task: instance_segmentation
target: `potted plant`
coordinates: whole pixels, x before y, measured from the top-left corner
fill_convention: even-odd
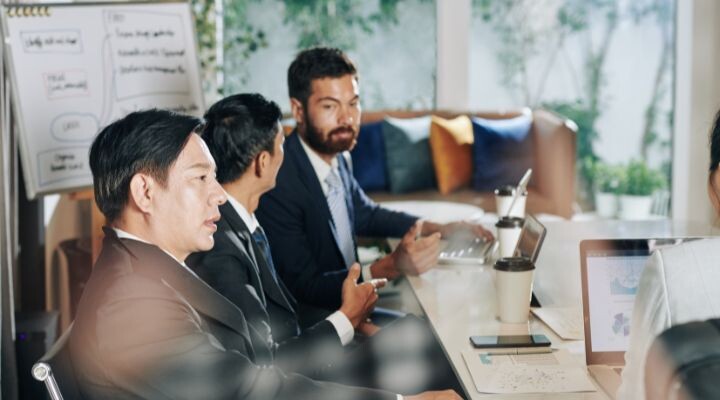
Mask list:
[[[596,211],[599,216],[607,218],[611,218],[616,216],[618,209],[618,195],[623,173],[622,167],[609,165],[599,161],[593,163],[592,170],[595,193],[595,201]]]
[[[620,186],[620,218],[625,219],[645,219],[649,217],[652,205],[652,196],[655,191],[664,187],[666,183],[664,175],[660,172],[649,168],[644,162],[633,160],[626,166]]]

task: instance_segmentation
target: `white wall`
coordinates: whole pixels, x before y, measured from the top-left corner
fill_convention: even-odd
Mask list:
[[[437,8],[437,48],[436,109],[446,109],[467,110],[469,103],[469,84],[471,25],[472,10],[471,5],[471,0],[464,0],[444,1],[440,0],[436,2]]]
[[[677,1],[677,43],[675,129],[673,155],[674,162],[672,195],[673,207],[673,219],[681,221],[714,221],[714,215],[706,193],[709,160],[708,134],[713,122],[714,115],[720,107],[720,29],[717,24],[720,19],[720,2],[713,0]]]

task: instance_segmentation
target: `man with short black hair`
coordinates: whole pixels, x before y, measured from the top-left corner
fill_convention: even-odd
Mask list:
[[[378,298],[374,288],[382,285],[382,280],[356,285],[361,270],[358,264],[353,266],[343,285],[343,301],[339,309],[322,321],[307,329],[301,331],[297,312],[298,304],[275,271],[267,239],[254,214],[261,195],[274,187],[277,173],[283,161],[284,134],[280,124],[281,112],[276,103],[267,100],[258,94],[238,94],[224,98],[213,105],[204,116],[207,123],[202,135],[217,165],[217,178],[228,195],[228,202],[219,207],[221,215],[213,249],[190,257],[187,263],[203,280],[242,309],[251,323],[259,330],[271,331],[273,339],[280,344],[275,359],[284,369],[322,378],[327,368],[341,361],[344,346],[352,342],[355,328],[361,327]]]
[[[273,365],[275,345],[272,339],[255,330],[247,321],[242,311],[199,279],[183,262],[190,253],[212,249],[219,214],[218,207],[227,200],[225,192],[215,179],[215,164],[203,140],[196,133],[201,120],[165,111],[149,110],[130,114],[103,129],[92,144],[90,155],[96,202],[108,221],[102,250],[80,301],[69,344],[70,356],[83,399],[393,399],[400,397],[388,392],[315,381],[296,374],[285,374]],[[426,393],[419,398],[458,398],[451,393]]]
[[[297,125],[285,144],[286,160],[279,172],[276,188],[264,195],[257,211],[258,219],[266,230],[272,248],[275,267],[298,301],[329,309],[338,307],[342,284],[348,273],[348,269],[357,259],[355,236],[402,237],[400,243],[392,253],[362,270],[363,279],[381,278],[394,279],[404,273],[417,276],[437,264],[440,238],[459,230],[469,230],[482,237],[491,238],[491,234],[480,226],[460,222],[443,225],[419,219],[406,213],[391,211],[379,206],[367,197],[351,173],[347,152],[354,147],[359,131],[361,112],[358,73],[353,63],[340,49],[317,47],[300,52],[290,66],[288,72],[288,85],[292,112]]]

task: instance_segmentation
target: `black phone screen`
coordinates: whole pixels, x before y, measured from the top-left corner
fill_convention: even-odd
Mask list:
[[[510,348],[515,347],[539,347],[548,346],[551,344],[548,338],[545,335],[540,334],[536,335],[511,335],[489,336],[471,336],[470,339],[474,347],[479,348],[501,348],[506,347]]]

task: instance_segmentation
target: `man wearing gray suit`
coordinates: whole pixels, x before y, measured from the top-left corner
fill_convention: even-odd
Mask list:
[[[83,399],[393,399],[400,396],[388,392],[315,381],[296,374],[285,374],[274,365],[275,342],[249,325],[242,311],[199,279],[183,262],[190,253],[212,249],[220,207],[228,198],[215,179],[215,164],[200,136],[195,133],[201,123],[198,119],[165,111],[152,110],[132,113],[102,130],[92,145],[90,159],[97,205],[108,221],[103,248],[81,299],[69,344],[70,356]],[[444,398],[447,393],[424,393],[423,398]]]

